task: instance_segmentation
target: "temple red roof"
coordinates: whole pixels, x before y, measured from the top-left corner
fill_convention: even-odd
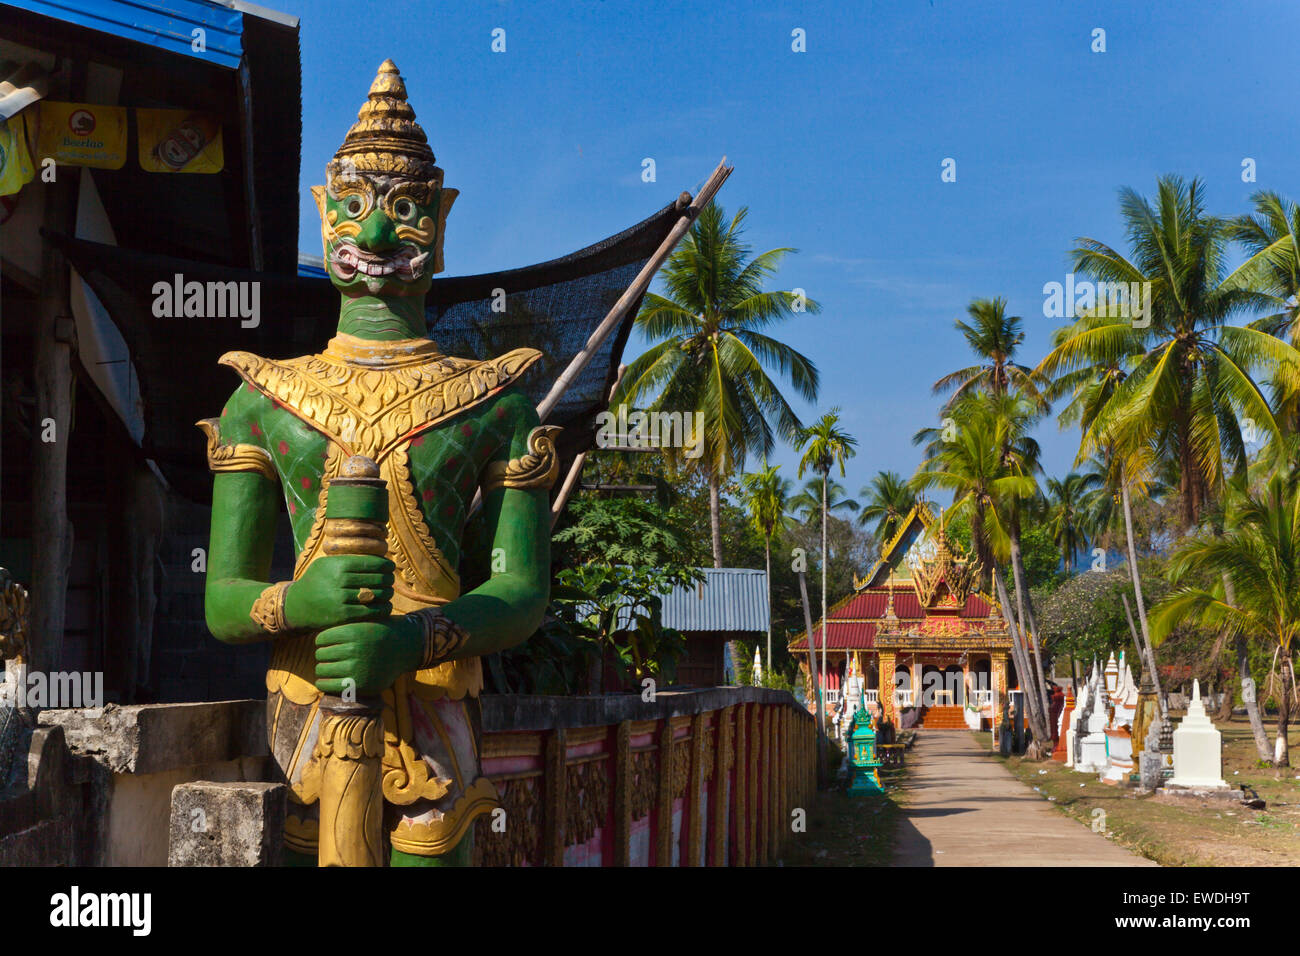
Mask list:
[[[841,651],[875,648],[877,637],[884,630],[886,644],[900,635],[951,638],[1003,629],[1002,620],[989,617],[994,605],[975,590],[979,566],[950,540],[941,521],[924,501],[913,507],[865,578],[854,578],[854,591],[830,608],[826,649]],[[802,634],[788,646],[791,652],[807,652],[808,638]],[[812,634],[814,650],[822,648],[822,626],[820,621]]]
[[[872,648],[877,631],[884,622],[891,585],[867,588],[854,594],[830,609],[828,650],[859,650]],[[980,594],[970,594],[957,613],[926,613],[912,584],[899,582],[892,585],[894,596],[894,611],[899,624],[910,630],[925,632],[941,621],[955,617],[969,622],[972,629],[982,630],[991,610],[991,604]],[[790,651],[807,651],[807,637],[801,636],[789,644]],[[820,622],[813,630],[814,647],[819,651],[822,645],[822,630]],[[1001,627],[1001,621],[996,621],[993,626]]]

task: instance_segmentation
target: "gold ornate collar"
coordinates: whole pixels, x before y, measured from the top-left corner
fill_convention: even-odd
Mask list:
[[[368,367],[394,368],[424,364],[433,359],[443,357],[435,341],[425,338],[411,338],[385,341],[364,339],[340,332],[331,339],[321,357],[345,364]]]
[[[403,443],[428,428],[482,402],[497,391],[513,383],[542,356],[536,349],[521,348],[483,362],[440,355],[431,340],[405,340],[409,347],[422,349],[421,354],[399,352],[400,360],[380,361],[377,355],[402,343],[372,343],[339,335],[324,353],[282,361],[269,360],[245,351],[223,354],[219,363],[234,368],[247,383],[327,436],[349,455],[364,454],[378,462]],[[341,355],[339,349],[351,349],[356,342],[383,347],[367,350],[369,365]]]

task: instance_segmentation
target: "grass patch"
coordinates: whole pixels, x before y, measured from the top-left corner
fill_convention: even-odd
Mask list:
[[[1243,717],[1218,725],[1224,740],[1223,777],[1230,786],[1249,785],[1268,803],[1265,811],[1250,810],[1233,801],[1191,801],[1146,795],[1137,790],[1098,783],[1097,776],[1077,773],[1056,762],[1031,762],[1019,757],[1004,758],[992,751],[988,733],[976,734],[982,748],[1004,763],[1013,775],[1042,794],[1063,812],[1087,826],[1104,820],[1105,837],[1161,864],[1172,866],[1300,866],[1300,769],[1260,767],[1248,722]],[[1300,732],[1290,735],[1293,747],[1300,743]]]
[[[880,778],[886,792],[882,794],[851,794],[839,789],[818,792],[808,813],[806,833],[793,833],[783,854],[783,863],[787,866],[848,866],[867,867],[891,865],[900,821],[904,815],[900,804],[901,788],[897,786],[906,772],[905,768],[887,770],[881,769]]]

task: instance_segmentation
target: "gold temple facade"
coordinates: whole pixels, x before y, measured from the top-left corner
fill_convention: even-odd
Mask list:
[[[826,701],[833,715],[840,704],[851,675],[863,677],[867,704],[895,723],[915,709],[917,716],[906,718],[933,727],[987,727],[999,724],[1008,688],[1014,686],[1010,637],[996,601],[976,589],[981,568],[953,542],[928,504],[921,502],[907,515],[894,537],[884,547],[880,558],[864,577],[854,579],[854,591],[830,607],[827,619],[817,624],[812,634],[813,666],[809,667],[807,636],[800,636],[788,648],[800,660],[810,701],[821,673],[824,644]]]

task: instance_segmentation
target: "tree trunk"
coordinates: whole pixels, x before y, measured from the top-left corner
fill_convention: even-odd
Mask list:
[[[991,571],[994,565],[986,542],[984,538],[984,523],[982,511],[979,507],[972,509],[971,524],[971,542],[980,566],[978,574],[980,590],[986,590],[992,580]]]
[[[711,466],[708,472],[711,530],[713,559],[715,568],[723,568],[720,526],[720,479],[715,466]]]
[[[1191,378],[1195,373],[1191,366],[1192,356],[1186,351],[1181,359],[1179,397],[1175,419],[1178,447],[1180,482],[1180,521],[1184,531],[1194,527],[1199,520],[1204,490],[1204,486],[1199,467],[1195,459],[1190,432]]]
[[[1129,568],[1133,584],[1142,638],[1147,647],[1152,647],[1145,603],[1141,586],[1133,528],[1129,487],[1126,475],[1121,475],[1122,506],[1124,514]]]
[[[767,603],[769,618],[766,639],[767,666],[770,673],[772,666],[772,597],[771,569],[770,550],[771,538],[770,534],[765,536],[765,555],[767,598]]]
[[[1046,723],[1050,723],[1050,709],[1046,689],[1046,677],[1038,645],[1036,620],[1032,605],[1032,599],[1027,586],[1019,535],[1019,518],[1016,514],[1010,523],[1011,560],[1014,584],[1017,596],[1018,617],[1022,626],[1028,629],[1028,634],[1033,657],[1032,663],[1033,671],[1032,682]]]
[[[1002,576],[994,565],[993,579],[999,603],[1010,634],[1012,655],[1020,682],[1029,724],[1036,741],[1048,741],[1047,753],[1040,752],[1041,757],[1049,754],[1051,737],[1047,713],[1040,711],[1039,698],[1034,690],[1028,651],[1024,643],[1012,609]],[[1030,688],[1025,688],[1027,682]]]
[[[1244,635],[1239,633],[1233,638],[1242,690],[1242,696],[1247,712],[1256,746],[1260,759],[1270,762],[1275,758],[1268,742],[1266,729],[1261,714],[1248,657],[1248,644]],[[1236,603],[1235,586],[1229,574],[1224,572],[1223,577],[1225,602],[1233,607]]]
[[[1283,648],[1280,664],[1282,689],[1279,701],[1277,735],[1275,750],[1275,767],[1289,767],[1288,736],[1289,712],[1294,684],[1294,676],[1289,648]]]
[[[1149,669],[1151,674],[1161,712],[1162,719],[1168,719],[1168,703],[1156,667],[1153,647],[1148,643],[1144,644],[1136,628],[1126,594],[1121,593],[1122,600],[1132,640],[1139,653],[1139,658],[1145,668]]]
[[[800,570],[798,575],[806,628],[808,651],[809,675],[812,680],[814,692],[816,725],[818,729],[817,740],[817,758],[818,780],[823,781],[826,776],[824,739],[826,731],[822,691],[817,685],[815,655],[812,621],[809,604],[805,572]]]
[[[822,645],[821,672],[823,686],[825,686],[827,671],[827,648],[829,631],[827,613],[827,570],[828,566],[827,543],[827,493],[828,471],[824,471],[823,475],[822,490],[822,512],[821,571]]]

